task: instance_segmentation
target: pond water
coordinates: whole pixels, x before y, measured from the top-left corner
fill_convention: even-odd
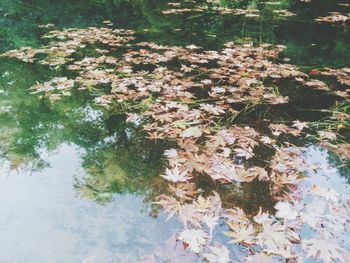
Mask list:
[[[1,186],[1,230],[2,234],[1,243],[1,262],[81,262],[95,259],[98,262],[120,262],[128,258],[133,259],[141,256],[155,249],[155,244],[160,244],[170,237],[173,231],[179,227],[171,221],[172,229],[165,222],[165,216],[160,216],[155,219],[149,216],[147,205],[143,203],[144,196],[130,193],[123,193],[114,196],[113,201],[105,205],[100,205],[77,196],[77,192],[74,186],[74,176],[81,168],[81,154],[78,147],[62,143],[54,153],[42,152],[40,156],[50,163],[50,167],[46,168],[39,172],[31,173],[19,170],[9,172],[2,169]]]
[[[29,94],[28,88],[36,83],[49,80],[56,72],[43,65],[27,64],[6,58],[0,58],[0,263],[76,262],[136,262],[143,257],[161,251],[171,258],[171,249],[176,250],[174,237],[182,228],[179,220],[175,217],[168,220],[166,213],[151,206],[154,196],[161,194],[166,184],[159,175],[166,169],[163,154],[168,146],[167,142],[148,140],[141,131],[127,124],[125,116],[108,111],[94,104],[90,93],[80,92],[54,103]],[[38,47],[44,43],[40,36],[48,30],[37,27],[51,22],[61,28],[101,26],[102,21],[109,20],[114,23],[114,27],[135,30],[139,39],[159,44],[181,46],[196,44],[208,49],[219,50],[225,42],[286,44],[285,55],[291,63],[306,69],[326,67],[338,68],[350,66],[350,26],[315,23],[314,18],[339,10],[350,12],[350,7],[337,5],[343,1],[314,0],[310,3],[283,0],[282,4],[298,16],[283,18],[274,16],[266,9],[259,20],[229,15],[219,15],[212,13],[188,13],[164,16],[161,11],[169,8],[166,1],[80,0],[61,1],[29,0],[2,0],[0,4],[0,52],[25,46]],[[348,162],[307,140],[299,140],[299,144],[307,147],[306,156],[307,161],[321,163],[325,170],[310,176],[312,183],[334,188],[343,195],[349,195],[350,167]],[[290,118],[307,120],[320,119],[320,114],[312,110],[330,107],[334,101],[334,97],[314,92],[299,95],[288,90],[288,96],[298,98],[289,108],[282,108],[283,113]],[[266,195],[266,188],[258,184],[238,194],[231,189],[214,188],[228,194],[224,202],[230,202],[233,198],[248,213],[257,212],[260,206],[272,210],[274,205]],[[193,258],[183,255],[182,262],[195,262]],[[203,189],[210,189],[211,185],[205,181],[200,183]],[[349,142],[349,129],[343,133],[344,141]],[[241,1],[241,7],[246,7],[249,1]],[[236,259],[243,260],[237,252]],[[261,3],[256,1],[256,6],[261,7]],[[234,5],[227,0],[228,7]]]

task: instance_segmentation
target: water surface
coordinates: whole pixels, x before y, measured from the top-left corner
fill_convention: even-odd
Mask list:
[[[89,94],[81,92],[54,104],[29,94],[27,89],[36,82],[50,79],[56,72],[42,66],[25,64],[12,60],[0,58],[0,169],[0,262],[108,262],[135,261],[145,255],[151,254],[182,228],[175,218],[168,221],[162,212],[154,211],[150,204],[153,196],[160,193],[165,184],[158,176],[164,168],[162,157],[165,144],[148,141],[141,132],[126,124],[124,116],[109,113],[93,104]],[[26,46],[38,46],[44,42],[40,37],[45,30],[37,26],[48,23],[53,23],[60,27],[75,27],[100,26],[103,20],[111,20],[117,28],[127,28],[135,30],[139,38],[161,44],[180,45],[196,44],[211,49],[219,49],[227,41],[282,44],[286,45],[285,56],[291,58],[291,62],[305,68],[326,66],[337,67],[350,66],[350,32],[347,26],[319,24],[312,21],[316,17],[337,9],[337,1],[313,1],[311,8],[302,4],[289,4],[290,9],[299,15],[286,19],[277,19],[268,12],[262,19],[255,20],[230,15],[202,14],[162,15],[160,11],[168,8],[164,1],[86,1],[3,0],[0,5],[0,51]],[[348,183],[350,179],[349,166],[334,155],[311,145],[308,152],[310,160],[317,161],[332,169],[333,173],[312,176],[313,182],[335,188],[344,195],[349,193]],[[228,194],[227,201],[242,200],[245,211],[254,211],[266,202],[255,197],[256,189],[252,188],[239,198],[234,194]],[[288,114],[296,117],[304,114],[294,110],[304,106],[302,98]],[[324,106],[322,96],[317,95],[313,108]]]

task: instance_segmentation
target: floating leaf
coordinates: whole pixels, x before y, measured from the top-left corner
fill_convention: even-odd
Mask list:
[[[217,243],[215,246],[209,246],[210,253],[204,254],[203,256],[211,263],[227,263],[231,261],[229,255],[229,250],[224,245],[220,244]]]
[[[178,239],[182,241],[188,245],[190,249],[191,250],[196,253],[199,253],[206,242],[208,238],[208,237],[207,233],[200,229],[186,229],[181,232],[180,233]]]
[[[187,171],[181,171],[179,167],[177,166],[175,166],[175,167],[171,169],[168,168],[167,167],[164,175],[161,175],[162,177],[171,182],[185,182],[191,179],[192,178],[188,173]]]
[[[201,136],[202,134],[202,132],[200,128],[196,127],[191,127],[189,128],[188,128],[181,133],[180,136],[181,137],[183,138],[194,137],[196,138]]]
[[[336,244],[333,243],[328,240],[320,239],[309,239],[307,240],[303,240],[302,245],[305,250],[307,253],[306,257],[311,257],[315,259],[320,259],[324,261],[324,263],[331,263],[335,261],[336,260],[340,260],[340,262],[345,262],[341,253],[344,250]]]

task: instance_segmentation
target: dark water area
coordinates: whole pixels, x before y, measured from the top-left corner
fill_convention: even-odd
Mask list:
[[[280,2],[282,7],[286,7],[297,15],[290,17],[277,17],[267,3],[257,2],[255,6],[263,8],[262,19],[252,19],[231,15],[220,15],[213,13],[190,13],[174,15],[164,15],[160,12],[168,8],[166,1],[123,1],[119,0],[101,1],[42,1],[17,1],[3,0],[0,7],[0,50],[5,50],[22,46],[39,44],[43,30],[37,28],[38,25],[53,23],[60,27],[75,27],[98,26],[105,20],[111,20],[117,28],[133,29],[141,35],[145,40],[162,44],[181,46],[191,44],[196,44],[208,49],[220,49],[227,41],[281,44],[288,47],[285,53],[287,57],[291,58],[294,64],[317,67],[327,66],[340,67],[349,65],[350,61],[350,36],[349,27],[337,24],[318,23],[313,20],[319,16],[326,15],[330,11],[337,11],[350,12],[350,7],[337,5],[344,1],[318,0],[307,3],[288,1]],[[249,1],[242,1],[241,7],[245,7]],[[187,6],[194,6],[190,2]]]

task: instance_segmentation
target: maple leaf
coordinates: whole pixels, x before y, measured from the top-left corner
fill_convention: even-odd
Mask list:
[[[267,212],[262,212],[262,208],[260,206],[258,214],[253,218],[255,222],[259,224],[263,224],[268,221],[270,220],[270,214]]]
[[[338,146],[337,149],[334,150],[334,152],[338,154],[342,157],[345,158],[350,159],[350,145],[349,143],[347,144],[340,144],[336,146]]]
[[[178,213],[179,215],[179,217],[184,226],[187,227],[188,222],[189,223],[192,225],[200,228],[201,226],[200,221],[201,223],[202,218],[202,214],[200,212],[196,207],[194,204],[185,204],[181,206]]]
[[[221,158],[212,158],[211,163],[212,161],[210,168],[206,171],[209,176],[214,180],[222,180],[230,182],[234,181],[239,182],[243,181],[242,180],[238,175],[237,177],[235,166],[233,163],[225,161]]]
[[[299,136],[300,134],[300,130],[298,129],[293,129],[284,124],[271,124],[270,123],[269,128],[274,131],[272,133],[276,136],[278,136],[283,133],[288,134],[292,134],[294,136]]]
[[[239,148],[233,150],[235,151],[237,156],[242,157],[246,158],[244,159],[249,159],[253,157],[254,155],[253,150],[250,148],[245,149]]]
[[[332,189],[326,189],[318,186],[314,184],[310,188],[310,193],[312,193],[314,195],[319,196],[325,198],[327,201],[331,201],[335,203],[339,201],[339,195],[335,190],[331,188]]]
[[[272,144],[276,141],[266,136],[262,136],[260,140],[262,142],[269,145],[270,144]]]
[[[202,103],[204,104],[200,104],[200,108],[205,111],[214,115],[220,115],[225,113],[225,112],[222,107],[211,105],[212,104],[208,104]]]
[[[153,253],[144,256],[136,261],[134,260],[135,256],[132,258],[126,258],[119,263],[128,263],[132,262],[145,263],[158,263],[162,262],[163,263],[167,262],[176,263],[193,263],[196,257],[197,257],[194,253],[190,253],[184,250],[182,246],[179,246],[178,242],[177,235],[173,235],[164,242],[156,244],[153,250]]]
[[[273,129],[273,135],[278,136],[282,133],[288,133],[289,127],[287,125],[283,124],[270,124],[269,127],[272,131]]]
[[[212,206],[211,204],[211,210],[215,212],[217,215],[220,211],[221,213],[222,205],[222,204],[220,196],[216,191],[213,191],[213,195],[212,195],[206,198],[211,202]]]
[[[323,216],[318,213],[308,211],[307,213],[301,212],[300,215],[303,223],[307,224],[312,228],[316,230],[319,225],[323,220]]]
[[[192,68],[182,64],[181,66],[181,70],[187,73],[193,71],[193,69]]]
[[[212,214],[206,214],[202,216],[201,220],[211,231],[217,226],[219,222],[219,218],[220,218],[219,216],[215,216]]]
[[[306,86],[314,88],[321,90],[329,90],[329,89],[326,83],[323,82],[315,79],[313,79],[305,83]]]
[[[181,148],[186,150],[186,152],[190,152],[195,153],[199,151],[198,145],[196,144],[196,140],[192,138],[188,138],[186,139],[179,139],[179,145]]]
[[[230,145],[234,144],[236,140],[236,136],[228,131],[228,130],[223,129],[225,130],[220,130],[215,134],[217,135],[210,136],[211,140],[210,141],[209,146],[214,144],[215,146],[219,145],[223,146]]]
[[[200,82],[204,84],[204,85],[208,85],[212,84],[212,80],[208,79],[205,79]]]
[[[173,167],[172,169],[166,168],[166,171],[164,175],[161,175],[162,177],[171,182],[186,182],[192,178],[188,173],[187,171],[181,171],[178,166]]]
[[[186,48],[191,49],[198,49],[202,48],[193,44],[186,46]]]
[[[300,122],[299,120],[295,120],[294,122],[293,120],[293,124],[292,127],[296,127],[297,129],[301,131],[305,128],[308,128],[308,123],[306,122]]]
[[[235,222],[226,221],[228,222],[226,222],[229,226],[230,231],[229,231],[225,233],[227,236],[231,238],[230,243],[235,243],[254,244],[255,242],[255,231],[252,225],[252,224],[247,225],[243,224],[238,224]]]
[[[319,136],[323,139],[326,139],[331,141],[336,139],[337,137],[336,133],[335,133],[331,131],[318,131]]]
[[[298,212],[293,210],[290,204],[291,203],[289,203],[285,201],[279,201],[275,206],[276,211],[277,209],[276,217],[285,219],[286,220],[292,220],[297,218],[298,214]]]
[[[208,163],[207,156],[203,154],[201,154],[193,153],[189,151],[188,152],[186,148],[186,152],[181,152],[181,154],[179,154],[181,158],[180,161],[181,162],[183,167],[190,172],[191,172],[194,170],[198,171],[199,172],[203,172],[208,169],[208,166],[207,161]]]
[[[316,259],[320,259],[324,261],[324,263],[331,263],[335,261],[336,260],[340,260],[340,262],[345,262],[341,253],[344,250],[336,244],[331,242],[330,240],[320,239],[310,239],[306,240],[303,240],[302,245],[303,248],[306,252],[306,256],[307,258],[311,257]]]
[[[203,212],[205,212],[212,207],[212,203],[210,199],[211,198],[205,198],[200,195],[196,201],[194,201],[195,206],[196,204],[197,209],[198,209]]]
[[[164,155],[165,156],[168,158],[173,158],[177,157],[177,150],[175,149],[167,149],[169,150],[165,150]]]
[[[250,224],[250,220],[249,220],[244,212],[241,208],[235,207],[233,208],[224,210],[226,212],[223,217],[227,218],[228,220],[229,221],[238,223],[243,224]]]
[[[262,230],[257,236],[257,243],[263,247],[268,253],[284,254],[291,248],[292,244],[290,240],[291,237],[289,233],[291,230],[287,231],[286,227],[278,222],[271,218],[270,220],[263,222],[262,226]]]
[[[336,23],[341,22],[345,22],[350,19],[350,17],[346,15],[344,15],[338,12],[331,12],[331,15],[323,17],[319,17],[315,19],[315,21],[320,22]]]
[[[165,195],[161,195],[157,197],[158,201],[152,203],[160,205],[169,215],[168,214],[167,220],[168,220],[175,215],[178,214],[181,208],[181,204],[176,198],[169,196]]]
[[[228,251],[227,247],[221,244],[218,243],[214,245],[216,246],[209,246],[210,253],[203,254],[204,257],[211,263],[226,263],[230,262],[229,249]]]
[[[148,138],[152,140],[164,139],[165,138],[164,133],[154,132],[148,132],[148,134],[147,138]]]
[[[270,256],[264,253],[256,253],[256,254],[248,256],[245,261],[245,263],[274,263],[281,262],[278,260],[271,257],[273,256]]]
[[[237,174],[241,179],[242,181],[247,182],[251,182],[256,178],[261,181],[266,181],[270,180],[270,179],[267,172],[264,168],[256,166],[252,167],[251,167],[248,169],[240,168],[236,169],[237,173]]]
[[[180,137],[185,138],[191,137],[195,137],[196,138],[201,136],[202,134],[202,133],[201,129],[195,126],[196,127],[192,127],[188,128],[181,132]]]
[[[284,96],[275,96],[270,98],[269,99],[269,103],[272,104],[283,104],[288,103],[289,99],[289,97],[288,96],[282,97]]]
[[[187,244],[191,251],[196,252],[194,253],[199,253],[206,242],[208,238],[208,236],[206,232],[201,229],[186,229],[179,233],[178,239]]]
[[[180,183],[175,186],[169,185],[170,190],[178,197],[181,199],[186,200],[192,200],[194,196],[198,193],[195,183],[191,183],[185,182],[187,183]]]
[[[139,115],[135,113],[127,113],[127,117],[126,122],[131,122],[129,123],[137,124],[139,123],[141,119]]]

